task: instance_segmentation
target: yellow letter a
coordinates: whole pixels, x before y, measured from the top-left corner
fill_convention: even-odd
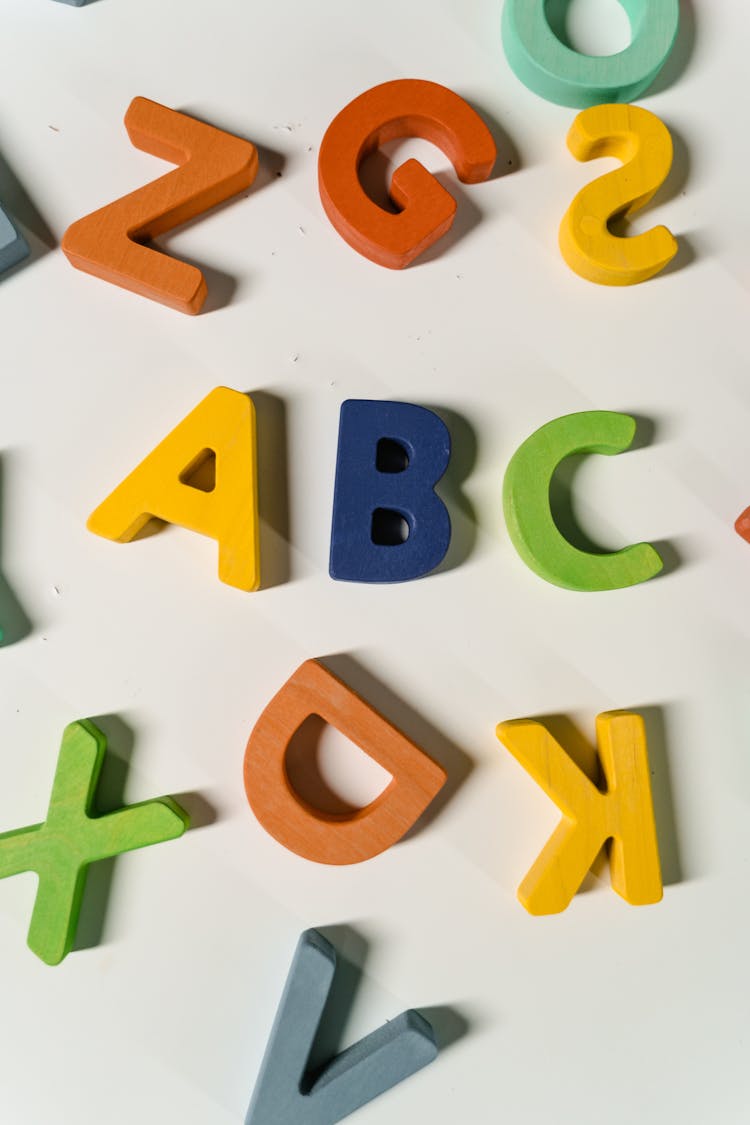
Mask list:
[[[257,590],[260,580],[255,411],[251,398],[239,392],[219,386],[209,393],[187,417],[156,447],[90,516],[86,527],[97,535],[121,542],[131,541],[152,517],[213,537],[219,544],[219,579],[242,590]],[[215,478],[209,491],[190,482],[192,476],[213,456],[215,460]]]
[[[612,888],[632,905],[646,905],[662,899],[662,884],[650,784],[644,724],[641,715],[620,710],[598,715],[596,726],[600,757],[606,781],[606,792],[601,792],[575,764],[540,721],[520,720],[502,723],[496,728],[499,739],[562,811],[564,816],[519,887],[518,898],[530,913],[538,915],[561,912],[568,906],[605,842],[611,839],[610,863]]]

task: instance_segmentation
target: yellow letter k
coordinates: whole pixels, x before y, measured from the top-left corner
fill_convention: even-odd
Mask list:
[[[602,793],[576,765],[541,722],[522,719],[499,724],[496,736],[563,812],[562,819],[519,887],[518,898],[530,913],[540,915],[564,911],[579,888],[602,846],[611,839],[610,860],[612,888],[632,905],[652,904],[662,899],[662,883],[652,801],[644,724],[641,715],[623,710],[600,714],[596,720],[597,743],[607,789]]]

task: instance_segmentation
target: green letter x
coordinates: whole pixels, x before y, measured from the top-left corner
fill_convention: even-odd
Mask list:
[[[147,801],[101,817],[90,817],[90,811],[106,749],[106,738],[91,721],[83,720],[67,726],[64,732],[46,822],[0,834],[0,878],[30,871],[37,872],[39,883],[28,935],[28,946],[48,965],[61,963],[73,944],[89,864],[131,850],[179,837],[189,825],[188,815],[170,798]]]

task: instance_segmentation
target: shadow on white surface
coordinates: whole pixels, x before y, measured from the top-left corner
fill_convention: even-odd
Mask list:
[[[687,70],[696,49],[697,33],[697,25],[694,0],[679,0],[680,22],[677,37],[671,53],[664,66],[647,92],[647,95],[658,94],[677,84]]]
[[[255,390],[248,392],[255,406],[257,423],[258,491],[260,523],[261,583],[263,590],[288,583],[291,578],[290,549],[290,517],[288,483],[289,464],[287,434],[287,408],[283,399],[267,390]]]
[[[472,1031],[476,1031],[476,1023],[474,1015],[469,1016],[466,1008],[460,1008],[456,1006],[438,1005],[440,1006],[421,1007],[416,1010],[429,1022],[433,1029],[439,1051],[444,1051]]]
[[[27,256],[10,268],[0,272],[0,283],[10,278],[16,273],[47,255],[57,247],[57,239],[39,211],[33,198],[26,187],[21,182],[6,157],[0,152],[0,204],[26,237],[30,252]]]
[[[475,546],[478,527],[478,520],[475,508],[463,490],[463,485],[471,476],[476,465],[478,445],[475,430],[465,416],[452,409],[431,405],[427,407],[440,417],[448,429],[451,437],[451,458],[445,474],[437,486],[437,492],[446,504],[451,518],[451,539],[445,558],[432,573],[439,574],[455,569],[468,560]],[[457,512],[462,518],[454,519]]]
[[[43,247],[42,253],[55,249],[58,244],[55,236],[39,211],[31,194],[15,173],[7,158],[0,152],[0,199],[4,208],[28,230]]]
[[[642,715],[645,725],[651,775],[652,794],[663,881],[664,886],[676,885],[687,881],[683,867],[680,844],[681,834],[678,823],[673,790],[668,735],[669,717],[675,705],[643,706],[634,706],[630,709]]]
[[[0,569],[0,628],[4,634],[0,646],[6,648],[30,635],[33,628],[32,623],[14,593],[11,587]],[[3,510],[4,488],[4,473],[8,458],[8,454],[6,450],[0,457],[0,566],[2,565],[3,549]]]

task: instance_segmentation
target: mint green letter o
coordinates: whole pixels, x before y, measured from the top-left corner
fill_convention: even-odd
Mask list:
[[[567,4],[570,0],[505,0],[502,22],[502,39],[507,59],[516,76],[532,91],[554,103],[581,108],[602,104],[633,101],[649,87],[664,64],[674,44],[679,24],[679,0],[620,0],[630,20],[633,38],[628,47],[615,55],[598,57],[582,54],[569,47],[558,38],[551,28],[548,13],[551,4]]]

